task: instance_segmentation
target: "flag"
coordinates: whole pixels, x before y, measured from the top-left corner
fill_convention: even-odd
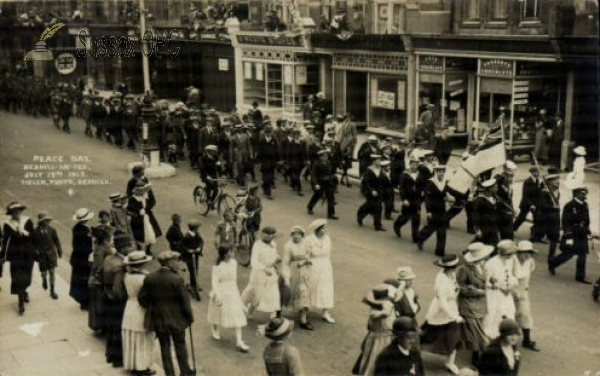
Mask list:
[[[497,127],[490,130],[490,132],[484,136],[479,146],[473,153],[464,158],[460,165],[448,182],[448,187],[460,193],[465,194],[469,190],[477,176],[481,173],[502,165],[506,164],[506,149],[502,133],[503,131],[502,127]]]

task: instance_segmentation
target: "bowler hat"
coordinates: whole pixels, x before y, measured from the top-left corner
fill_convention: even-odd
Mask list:
[[[392,330],[396,336],[414,332],[416,333],[418,330],[413,319],[409,317],[403,316],[394,320]]]
[[[520,335],[521,333],[520,327],[516,321],[515,320],[506,318],[500,323],[499,328],[500,336],[502,337],[506,337],[510,335]]]
[[[119,192],[115,192],[109,196],[109,200],[112,202],[114,202],[122,200],[125,197]]]
[[[49,214],[50,213],[43,211],[45,212],[40,212],[38,215],[38,222],[49,221],[53,219]]]

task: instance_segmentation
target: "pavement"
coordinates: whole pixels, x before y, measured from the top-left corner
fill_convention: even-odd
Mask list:
[[[46,375],[40,370],[47,365],[51,374],[87,375],[91,374],[122,375],[121,371],[106,367],[103,357],[103,341],[97,338],[87,329],[86,316],[66,294],[70,270],[67,262],[70,252],[72,213],[79,207],[87,207],[96,212],[108,208],[107,197],[115,191],[123,191],[129,177],[126,164],[140,159],[139,155],[84,136],[82,121],[74,118],[70,135],[57,131],[48,118],[32,118],[0,112],[0,207],[16,199],[28,205],[26,214],[33,217],[43,210],[48,210],[55,219],[53,223],[64,246],[65,254],[59,265],[59,301],[52,301],[40,287],[39,276],[35,277],[31,290],[32,300],[24,317],[19,317],[16,311],[16,299],[8,294],[8,265],[0,282],[0,375]],[[330,221],[329,228],[333,244],[332,259],[335,283],[335,326],[323,322],[318,312],[312,311],[309,317],[316,329],[313,333],[296,329],[290,341],[299,349],[307,375],[349,375],[365,334],[368,309],[360,300],[372,287],[395,275],[396,268],[401,265],[411,266],[417,275],[414,285],[423,307],[417,318],[421,324],[433,295],[432,284],[438,270],[433,264],[434,238],[426,242],[423,252],[418,252],[404,228],[404,238],[397,239],[391,231],[391,223],[386,221],[387,232],[375,233],[369,218],[361,228],[356,223],[355,211],[363,201],[355,183],[351,188],[341,187],[336,197],[339,221]],[[537,354],[522,349],[521,374],[529,376],[581,375],[587,371],[598,372],[600,353],[598,346],[598,306],[591,300],[591,287],[574,283],[574,262],[566,263],[553,278],[545,268],[546,246],[539,244],[540,253],[532,279],[531,297],[535,323],[532,335],[543,351]],[[234,332],[223,330],[221,342],[211,339],[210,326],[206,321],[207,302],[193,302],[195,317],[193,329],[197,360],[206,375],[265,375],[262,352],[268,341],[255,335],[256,326],[267,319],[258,313],[243,331],[244,339],[251,349],[246,355],[236,351]],[[152,181],[158,202],[154,212],[165,232],[172,213],[180,213],[185,224],[192,219],[201,219],[201,232],[207,245],[199,270],[199,282],[206,296],[210,288],[210,274],[217,252],[210,246],[218,217],[213,211],[205,217],[197,214],[192,202],[191,191],[199,179],[184,161],[173,178]],[[103,184],[68,186],[46,185],[23,185],[24,165],[32,163],[34,156],[88,156],[88,178],[108,180]],[[273,200],[263,200],[263,225],[275,225],[280,235],[277,241],[280,250],[288,238],[288,229],[299,224],[306,227],[312,220],[325,217],[325,207],[318,205],[313,216],[306,214],[307,197],[294,196],[279,174]],[[448,233],[446,253],[460,253],[473,237],[465,232],[465,219],[462,213],[457,217]],[[441,356],[423,353],[427,375],[446,375]],[[588,259],[587,271],[590,280],[600,276],[600,264],[593,252]],[[22,324],[46,323],[37,337],[23,332]],[[238,287],[243,290],[249,276],[249,268],[238,267]],[[457,359],[459,366],[467,364],[470,355],[461,350]],[[153,249],[155,253],[168,248],[163,235]],[[524,225],[516,234],[517,240],[528,237],[528,226]],[[526,167],[519,166],[517,180],[526,177]],[[68,369],[78,361],[82,364],[79,372]],[[286,317],[296,319],[295,313],[284,311]],[[231,193],[238,189],[231,184],[225,189]],[[590,192],[590,197],[598,194],[597,185]],[[589,205],[596,211],[598,199]],[[565,192],[562,202],[571,196]]]

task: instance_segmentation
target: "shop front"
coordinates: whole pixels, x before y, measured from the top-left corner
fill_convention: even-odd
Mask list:
[[[319,61],[310,51],[308,40],[304,35],[279,36],[269,33],[241,33],[235,35],[234,45],[236,56],[235,62],[236,80],[236,87],[241,88],[237,92],[237,109],[245,112],[252,107],[253,102],[257,102],[262,111],[275,116],[283,116],[291,118],[301,118],[303,105],[307,100],[309,95],[315,95],[320,89],[320,72]]]
[[[525,152],[534,148],[536,136],[536,125],[541,119],[540,111],[544,110],[547,117],[551,117],[558,112],[564,112],[565,92],[565,67],[555,63],[531,62],[503,59],[478,59],[477,82],[478,93],[475,114],[475,127],[472,138],[479,139],[492,124],[501,122],[504,129],[504,133],[507,149],[516,152]],[[507,108],[507,115],[504,121],[498,119],[501,107]]]
[[[417,55],[417,94],[415,110],[415,118],[419,119],[423,113],[428,108],[432,110],[435,130],[437,134],[444,132],[451,138],[462,138],[467,139],[473,124],[473,107],[475,99],[475,69],[476,59],[448,57],[429,55]]]

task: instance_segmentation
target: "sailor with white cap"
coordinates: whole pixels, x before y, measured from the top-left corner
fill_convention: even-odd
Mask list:
[[[416,243],[420,224],[420,216],[421,194],[417,189],[416,182],[417,182],[418,172],[419,158],[415,157],[409,157],[409,168],[400,175],[399,192],[402,202],[401,214],[397,218],[393,225],[394,232],[396,236],[401,237],[401,229],[409,220],[411,221],[412,241]]]
[[[554,257],[560,236],[560,195],[559,191],[560,183],[560,176],[556,168],[550,168],[545,178],[546,183],[540,194],[536,213],[537,231],[541,239],[545,234],[549,241],[549,248],[548,259],[549,263]]]
[[[473,225],[476,236],[476,240],[485,244],[495,246],[499,240],[497,218],[497,211],[496,206],[498,205],[496,197],[497,183],[496,179],[489,179],[480,183],[480,188],[473,202]]]
[[[436,244],[435,255],[441,257],[445,255],[446,235],[447,228],[446,209],[446,182],[444,178],[446,170],[446,166],[440,165],[434,168],[436,175],[427,181],[424,188],[425,205],[427,214],[427,224],[419,233],[417,243],[418,249],[422,251],[424,242],[436,231]]]
[[[588,239],[591,234],[590,225],[589,207],[586,201],[587,200],[588,188],[584,185],[572,186],[573,199],[564,206],[562,214],[563,234],[561,241],[561,249],[562,253],[556,257],[550,262],[548,267],[551,274],[555,275],[555,269],[575,256],[577,256],[575,281],[582,283],[591,284],[586,278],[586,265],[587,255],[589,251]]]
[[[357,221],[360,226],[362,226],[364,217],[371,215],[373,216],[375,231],[386,231],[381,224],[382,200],[382,189],[380,177],[381,171],[381,155],[377,154],[372,154],[370,157],[372,162],[368,169],[367,168],[362,177],[362,182],[361,191],[366,198],[366,202],[360,206],[357,212]]]
[[[509,160],[504,164],[502,174],[495,175],[495,179],[497,180],[497,199],[498,203],[497,208],[498,231],[499,230],[501,239],[514,239],[514,232],[513,228],[514,216],[514,210],[512,200],[512,190],[513,178],[517,167],[515,163]]]
[[[368,140],[361,145],[358,152],[357,156],[359,161],[359,175],[362,177],[366,170],[371,164],[371,155],[381,155],[382,152],[379,145],[379,138],[375,135],[371,134],[368,138]]]

